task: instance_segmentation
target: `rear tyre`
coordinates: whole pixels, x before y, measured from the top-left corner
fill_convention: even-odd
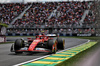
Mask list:
[[[16,51],[19,50],[23,47],[24,47],[24,40],[20,39],[17,39],[14,44],[14,49],[16,54],[23,53],[21,52]]]
[[[56,52],[56,48],[57,50],[55,42],[52,40],[48,40],[48,50],[49,48],[51,52],[49,53],[51,54],[55,54]]]
[[[65,40],[60,39],[62,38],[57,38],[57,47],[58,49],[62,49],[63,51],[65,44]]]

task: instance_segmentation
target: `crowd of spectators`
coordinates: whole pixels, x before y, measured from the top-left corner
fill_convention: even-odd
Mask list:
[[[88,2],[84,2],[74,1],[72,2],[53,2],[37,3],[33,3],[32,7],[28,10],[26,12],[22,18],[17,20],[16,21],[13,25],[15,27],[26,27],[28,28],[36,26],[41,27],[39,26],[44,25],[46,27],[51,26],[55,27],[53,26],[62,27],[63,27],[67,25],[71,27],[73,26],[77,26],[80,25],[79,21],[80,21],[82,16],[84,12],[84,10],[88,9]],[[56,14],[56,16],[52,16],[54,15],[52,14],[50,19],[47,18],[51,15],[50,14],[55,10],[58,10],[53,14]]]
[[[7,32],[9,34],[14,33],[19,34],[23,33],[21,34],[28,34],[26,33],[33,34],[42,34],[43,33],[48,34],[49,32],[49,30],[39,29],[41,30],[37,29],[8,29]]]
[[[13,19],[23,12],[23,10],[29,6],[31,4],[29,3],[25,4],[21,3],[0,3],[0,22],[4,23],[9,25]]]
[[[95,34],[96,32],[95,28],[91,28],[83,29],[72,29],[68,28],[70,29],[58,29],[60,30],[55,29],[50,33],[54,34]],[[26,33],[31,34],[37,35],[35,34],[40,34],[44,33],[45,34],[49,34],[49,30],[47,28],[46,30],[42,29],[8,29],[7,32],[9,34],[13,33],[18,34],[22,34],[20,33],[24,34],[28,34]]]
[[[17,26],[15,27],[20,26],[21,27],[22,25],[22,28],[24,24],[24,27],[29,27],[38,26],[39,25],[40,26],[44,24],[45,24],[45,23],[53,10],[56,9],[59,3],[55,2],[47,2],[45,3],[33,3],[31,8],[30,6],[30,9],[26,11],[26,12],[22,18],[17,20],[16,21],[14,24],[14,26]]]
[[[61,15],[57,17],[51,17],[53,18],[49,19],[49,24],[51,22],[52,23],[53,22],[52,26],[53,24],[54,26],[55,21],[58,27],[59,26],[63,25],[61,26],[70,25],[70,27],[75,26],[73,25],[77,26],[80,25],[79,21],[80,21],[82,16],[84,12],[84,10],[88,9],[88,2],[64,2],[60,3],[60,6],[57,10],[57,12]]]
[[[76,33],[74,34],[81,33],[95,33],[95,29],[88,28],[82,29],[77,28],[73,28],[73,26],[80,26],[80,21],[82,18],[84,11],[89,9],[89,3],[88,1],[84,2],[75,1],[72,1],[68,2],[47,2],[43,3],[41,2],[37,3],[36,1],[36,3],[34,2],[30,8],[26,11],[21,19],[16,20],[14,24],[13,23],[13,27],[18,28],[16,27],[23,28],[41,27],[42,26],[47,27],[51,26],[52,27],[66,27],[66,26],[70,28],[72,29],[65,28],[67,29],[61,29],[59,30],[55,29],[51,32],[54,33],[67,34]],[[5,23],[9,25],[12,20],[24,11],[24,9],[25,9],[31,4],[29,3],[24,4],[22,3],[10,3],[6,4],[0,4],[0,22],[1,22]],[[48,32],[49,34],[49,30],[41,30],[37,29],[38,30],[31,30],[25,29],[21,30],[19,29],[13,30],[15,29],[11,29],[6,31],[8,32],[6,33],[21,33],[25,34],[26,33],[31,33],[29,34],[34,33],[34,34],[38,33],[42,33],[42,31],[44,31],[46,35]],[[89,12],[89,14],[87,14],[83,23],[83,24],[87,25],[95,22],[95,15],[93,15],[93,12]]]

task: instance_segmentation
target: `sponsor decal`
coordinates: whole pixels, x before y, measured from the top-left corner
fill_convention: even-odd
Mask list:
[[[6,34],[6,27],[2,27],[1,30],[1,34],[4,35]]]
[[[43,48],[36,48],[36,50],[46,50]]]
[[[96,36],[100,36],[100,34],[96,34]]]
[[[27,46],[26,48],[25,46],[24,50],[28,50]]]
[[[34,40],[34,42],[39,42],[41,40]]]
[[[34,44],[36,44],[36,42],[31,43]]]
[[[0,42],[4,42],[5,41],[4,37],[0,37]]]
[[[56,34],[47,34],[47,36],[56,36]]]
[[[77,36],[91,36],[93,34],[77,34]]]

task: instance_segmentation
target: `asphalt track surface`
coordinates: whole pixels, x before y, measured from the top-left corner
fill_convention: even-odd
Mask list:
[[[17,55],[13,52],[10,52],[10,48],[12,44],[1,44],[0,47],[0,66],[10,66],[20,63],[30,60],[38,58],[49,54],[47,53],[39,53],[37,52],[36,54],[36,52],[30,55],[30,54],[25,53]],[[65,39],[65,49],[66,49],[79,45],[88,41],[87,39],[83,39],[71,38],[62,38]],[[8,37],[10,38],[6,38],[8,39],[6,40],[13,41],[19,38],[19,37],[14,38],[16,37]],[[26,39],[25,36],[24,38]]]

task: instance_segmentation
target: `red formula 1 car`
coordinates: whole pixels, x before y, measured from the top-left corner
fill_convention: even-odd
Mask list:
[[[14,44],[12,44],[11,48],[11,52],[15,52],[16,54],[26,52],[43,52],[56,53],[56,51],[60,49],[64,49],[65,41],[66,40],[62,40],[62,39],[58,37],[56,39],[52,38],[49,34],[48,36],[44,35],[39,35],[35,37],[35,39],[30,38],[26,38],[29,40],[27,41],[26,41],[22,39],[17,39]]]

